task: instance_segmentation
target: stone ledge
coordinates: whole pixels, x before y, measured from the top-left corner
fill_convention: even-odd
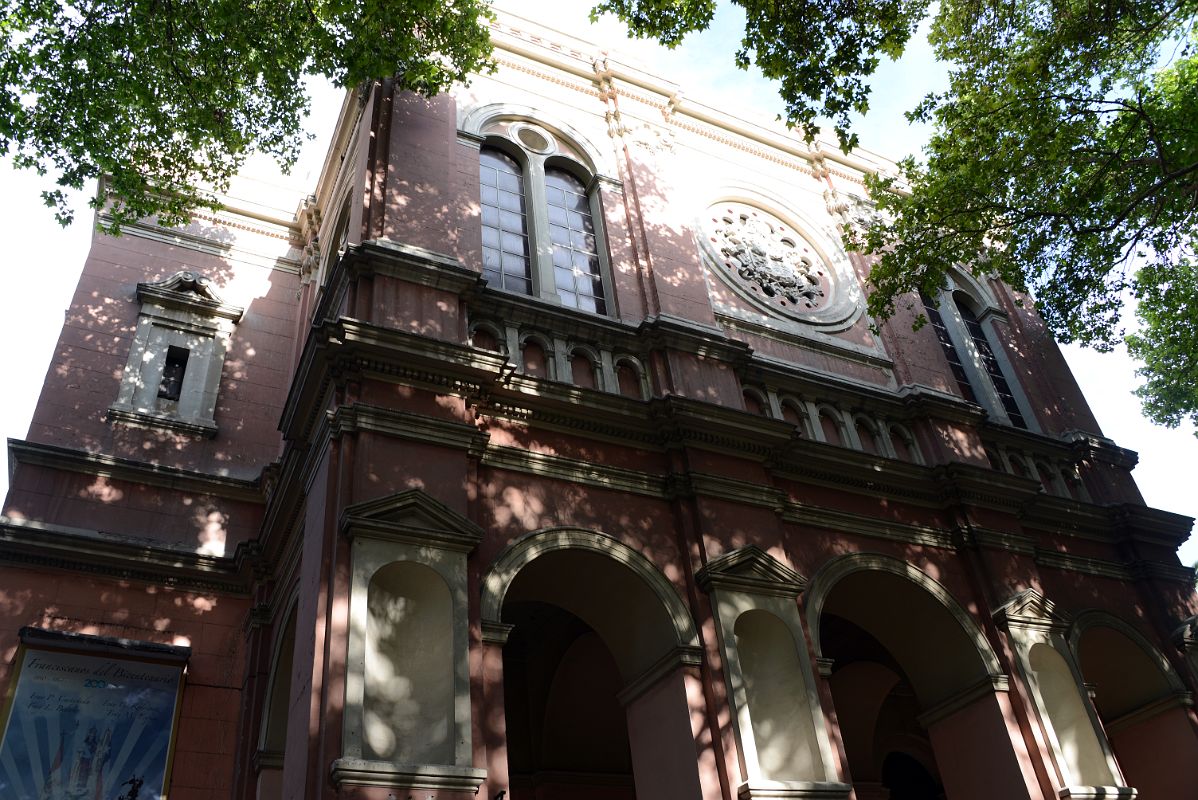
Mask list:
[[[407,789],[425,789],[476,792],[486,778],[487,770],[479,768],[430,764],[399,764],[390,762],[352,758],[338,758],[331,766],[330,777],[335,786],[372,786]]]
[[[789,781],[756,780],[743,783],[738,787],[737,794],[739,800],[770,800],[788,798],[817,798],[821,800],[847,800],[852,787],[847,784],[836,782],[812,781]]]

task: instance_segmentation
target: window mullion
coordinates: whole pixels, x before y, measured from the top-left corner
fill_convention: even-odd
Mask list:
[[[552,248],[549,233],[549,223],[545,184],[545,170],[544,159],[529,157],[525,187],[529,230],[529,239],[533,260],[533,293],[543,300],[560,303],[553,275]]]

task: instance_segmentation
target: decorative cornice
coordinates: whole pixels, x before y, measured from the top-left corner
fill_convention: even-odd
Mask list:
[[[674,474],[670,476],[671,495],[691,496],[696,495],[712,497],[769,509],[775,512],[781,512],[788,502],[785,493],[774,487],[712,474],[691,471],[683,474]]]
[[[781,518],[787,523],[829,529],[863,536],[886,539],[926,547],[936,547],[950,550],[956,548],[952,532],[946,529],[882,519],[876,516],[820,507],[791,501],[786,504]]]
[[[1183,545],[1190,535],[1194,519],[1186,516],[1148,507],[1141,504],[1127,503],[1109,507],[1112,522],[1121,537],[1129,540],[1161,545],[1175,551]]]
[[[212,286],[211,280],[192,271],[180,271],[168,278],[155,282],[142,282],[137,284],[136,295],[140,303],[152,302],[167,307],[179,308],[208,317],[219,317],[236,322],[240,320],[244,314],[244,308],[226,303],[218,296]]]
[[[1057,609],[1055,604],[1035,589],[1028,588],[1015,595],[992,613],[997,624],[1008,628],[1017,627],[1033,628],[1061,632],[1068,627],[1071,618]]]
[[[0,516],[0,562],[98,575],[119,580],[129,580],[159,586],[168,586],[203,592],[243,595],[248,594],[249,572],[246,554],[240,549],[234,557],[216,557],[168,547],[154,541],[102,532],[16,519]]]
[[[466,553],[472,551],[484,537],[484,531],[472,521],[418,489],[411,489],[402,492],[348,506],[342,513],[339,527],[345,535],[351,538],[364,537],[392,540]]]
[[[482,453],[481,463],[485,466],[536,475],[616,491],[627,492],[659,498],[667,498],[667,480],[642,471],[609,466],[589,461],[531,451],[523,448],[491,445]]]
[[[419,247],[379,237],[350,247],[343,258],[347,268],[344,278],[353,279],[360,275],[382,275],[398,278],[405,281],[458,293],[480,290],[486,283],[480,274],[462,265],[456,258]]]
[[[668,651],[640,674],[632,679],[615,695],[621,705],[626,707],[666,677],[681,667],[699,667],[703,661],[703,652],[699,646],[680,645]]]
[[[1038,566],[1066,570],[1098,577],[1103,577],[1126,581],[1133,580],[1133,573],[1129,566],[1119,562],[1036,548],[1034,559]]]
[[[805,588],[807,580],[794,570],[754,545],[747,545],[709,560],[696,574],[698,585],[706,592],[725,590],[796,598]]]
[[[1072,450],[1077,458],[1094,461],[1130,471],[1138,462],[1138,454],[1134,451],[1120,447],[1111,440],[1091,433],[1074,429],[1063,432],[1060,437]]]
[[[481,623],[481,633],[480,638],[483,643],[503,646],[507,641],[515,625],[491,620],[484,620]]]
[[[298,261],[283,255],[255,253],[237,246],[215,241],[210,235],[192,233],[182,229],[161,227],[151,222],[139,221],[130,223],[122,223],[121,229],[122,235],[140,238],[221,258],[231,262],[239,262],[255,267],[275,270],[298,275],[301,267]],[[290,232],[284,235],[214,217],[202,217],[192,214],[196,218],[201,218],[227,228],[240,229],[285,241],[290,241]],[[113,218],[105,213],[100,213],[97,218],[99,225],[111,225]]]
[[[1128,569],[1132,578],[1137,579],[1153,579],[1170,581],[1193,587],[1196,579],[1196,570],[1179,564],[1173,565],[1152,561],[1140,560],[1129,563]]]
[[[202,494],[245,502],[262,503],[264,499],[260,481],[239,479],[159,465],[98,453],[90,453],[51,445],[12,439],[8,439],[10,463],[35,465],[58,470],[98,476],[183,492]]]
[[[1036,554],[1036,541],[1035,537],[1009,531],[997,530],[979,526],[969,526],[968,528],[957,531],[963,539],[978,547],[999,550],[1025,556],[1032,556]]]
[[[337,437],[347,433],[366,431],[381,433],[391,437],[408,440],[441,444],[459,449],[476,456],[482,454],[490,435],[469,424],[363,403],[340,406],[328,413],[330,436]]]

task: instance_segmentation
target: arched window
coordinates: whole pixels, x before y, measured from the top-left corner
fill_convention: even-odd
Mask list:
[[[960,354],[946,325],[944,319],[934,301],[921,291],[920,295],[924,305],[925,313],[942,349],[963,398],[969,402],[980,405],[977,395],[974,390]]]
[[[954,301],[971,339],[981,359],[984,368],[997,395],[1013,426],[1024,429],[1028,427],[1015,399],[1007,380],[995,356],[980,322],[977,316],[967,303],[963,302],[959,295],[954,295]]]
[[[510,156],[494,148],[484,147],[480,152],[480,201],[482,221],[483,273],[491,286],[528,295],[532,292],[524,178],[519,164]]]
[[[585,188],[579,179],[561,168],[546,168],[545,179],[547,208],[556,290],[563,305],[601,314],[606,314],[605,295],[590,204]]]
[[[611,293],[605,257],[596,184],[574,147],[549,131],[526,122],[498,122],[488,127],[488,142],[480,149],[480,204],[482,219],[483,273],[491,287],[533,296],[590,313],[609,314]]]
[[[939,303],[924,293],[920,294],[930,326],[934,331],[962,397],[968,402],[984,407],[995,421],[1027,430],[1033,424],[1026,408],[1017,397],[1017,389],[1005,373],[998,352],[991,344],[983,318],[975,308],[975,299],[957,289],[943,295]]]

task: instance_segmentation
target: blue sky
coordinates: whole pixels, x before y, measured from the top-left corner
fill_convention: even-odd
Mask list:
[[[0,409],[0,435],[23,438],[90,240],[86,195],[75,200],[79,220],[66,230],[59,228],[38,197],[49,181],[28,173],[15,173],[4,159],[0,165],[0,239],[4,244],[0,276],[0,294],[5,306],[0,322],[0,371],[8,384]],[[680,85],[685,95],[752,120],[772,120],[782,107],[775,88],[758,75],[735,69],[732,59],[743,28],[741,11],[722,2],[711,30],[694,36],[672,52],[648,42],[627,42],[618,24],[608,18],[591,27],[586,21],[590,3],[577,0],[556,0],[552,3],[505,1],[499,6],[542,24],[583,38]],[[1191,426],[1177,431],[1157,427],[1144,420],[1131,390],[1136,384],[1134,365],[1122,351],[1106,354],[1066,347],[1064,351],[1106,435],[1121,445],[1140,452],[1141,461],[1134,474],[1148,504],[1192,517],[1198,516],[1198,493],[1193,490],[1192,465],[1198,463],[1198,443]],[[927,129],[909,125],[902,115],[926,93],[944,87],[944,67],[935,61],[921,29],[899,63],[885,62],[874,80],[870,112],[857,122],[863,148],[894,158],[916,152],[929,133]],[[314,183],[340,102],[336,92],[318,91],[311,128],[317,135],[290,179],[297,187]],[[1198,540],[1184,546],[1181,559],[1188,564],[1198,561]],[[7,467],[0,469],[0,494],[7,492]]]

